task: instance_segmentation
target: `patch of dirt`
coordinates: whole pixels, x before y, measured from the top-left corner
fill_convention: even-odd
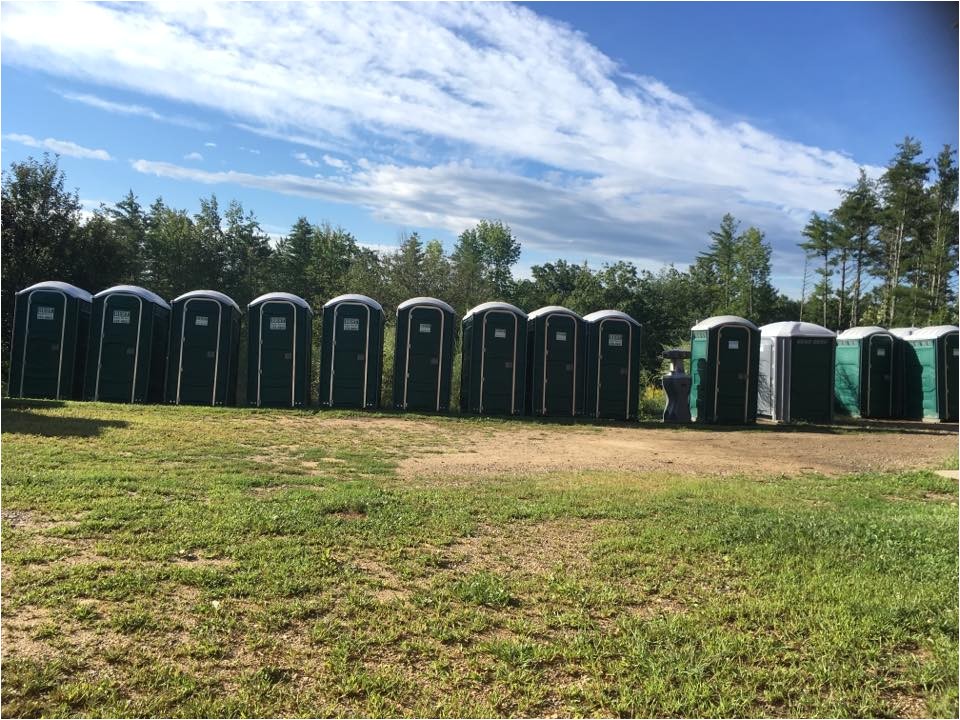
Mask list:
[[[306,484],[290,484],[284,483],[282,484],[255,487],[250,489],[251,494],[257,497],[271,497],[286,492],[296,490],[300,490],[312,492],[320,492],[326,490],[325,486]]]
[[[784,431],[767,424],[754,429],[719,429],[715,431],[643,427],[565,428],[546,433],[540,428],[519,423],[509,428],[481,431],[462,427],[452,448],[441,454],[420,454],[400,462],[400,474],[407,479],[459,476],[466,477],[570,471],[668,472],[672,474],[739,475],[819,473],[833,475],[871,471],[891,471],[931,467],[956,450],[957,434],[947,428],[943,433],[845,432]]]
[[[348,510],[344,510],[340,511],[336,511],[328,514],[345,520],[352,521],[363,519],[367,516],[363,512]]]
[[[957,502],[957,496],[949,493],[927,492],[924,495],[924,500],[939,502],[949,502],[953,503]]]

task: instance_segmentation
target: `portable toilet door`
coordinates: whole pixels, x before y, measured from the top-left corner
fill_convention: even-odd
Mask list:
[[[561,306],[546,306],[530,313],[527,322],[526,397],[526,410],[528,414],[540,416],[561,416],[572,417],[583,414],[584,400],[584,359],[585,331],[583,319],[575,312]]]
[[[910,418],[910,413],[907,408],[907,401],[906,390],[908,365],[915,363],[914,350],[906,340],[912,333],[918,331],[917,327],[910,326],[906,327],[892,328],[888,331],[894,338],[893,381],[894,411],[893,417],[900,418]],[[923,414],[921,409],[915,413],[918,418]]]
[[[428,412],[448,412],[451,390],[455,326],[455,311],[447,302],[430,297],[417,297],[405,301],[397,307],[394,360],[393,403],[394,409]]]
[[[783,423],[802,421],[827,423],[832,421],[834,400],[835,332],[813,323],[787,321],[769,324],[760,328],[760,362],[758,368],[758,414]]]
[[[637,417],[639,398],[640,347],[642,330],[640,323],[626,313],[614,310],[600,310],[584,316],[586,333],[585,404],[586,414],[592,417],[629,420]]]
[[[958,418],[958,361],[960,357],[958,346],[958,326],[943,325],[924,328],[911,334],[906,340],[913,350],[912,357],[908,356],[907,385],[905,389],[908,407],[920,410],[920,418],[926,421],[939,421],[956,422]]]
[[[240,309],[236,302],[223,293],[211,290],[196,290],[181,295],[171,302],[171,328],[167,368],[166,399],[167,403],[201,405],[233,405],[236,401],[236,392],[239,343]]]
[[[692,379],[690,401],[691,416],[694,421],[708,423],[751,423],[755,421],[757,412],[759,365],[760,359],[760,332],[755,324],[741,317],[727,315],[710,317],[691,328],[691,373]]]
[[[127,403],[162,402],[170,312],[169,304],[153,292],[137,286],[119,285],[94,294],[93,301],[85,389],[85,396],[92,400]]]
[[[10,397],[56,399],[81,399],[92,302],[92,297],[88,292],[67,283],[48,281],[35,284],[18,292],[15,298],[15,317],[8,385]]]
[[[460,411],[480,414],[523,415],[525,402],[526,326],[527,316],[522,310],[510,304],[501,302],[487,302],[473,308],[463,317],[463,336]]]
[[[866,326],[847,329],[837,336],[835,368],[835,389],[836,409],[841,413],[855,417],[874,418],[892,418],[896,415],[895,386],[895,358],[897,343],[895,336],[879,326]]]
[[[325,407],[356,408],[378,408],[380,404],[382,369],[384,313],[378,302],[364,295],[348,294],[336,297],[325,304],[323,311],[322,344],[320,379],[320,404]]]
[[[309,407],[312,349],[312,311],[309,304],[298,296],[283,292],[271,292],[254,299],[248,306],[247,404],[262,407]]]

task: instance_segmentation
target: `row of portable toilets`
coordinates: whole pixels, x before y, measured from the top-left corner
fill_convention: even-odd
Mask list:
[[[718,316],[692,327],[690,411],[694,421],[710,423],[751,423],[759,416],[782,422],[830,422],[836,413],[858,417],[957,420],[958,330],[956,326],[886,330],[878,327],[855,328],[839,334],[812,323],[782,322],[761,327],[737,316]],[[217,291],[199,290],[180,295],[170,304],[145,288],[121,285],[91,295],[67,283],[43,282],[18,292],[8,391],[14,397],[220,405],[236,404],[241,310],[231,298]],[[462,321],[460,410],[467,413],[635,419],[639,400],[641,325],[620,311],[602,310],[583,317],[563,307],[549,306],[527,314],[508,303],[488,302],[469,310]],[[304,299],[288,293],[267,293],[248,304],[247,403],[267,407],[304,407],[311,404],[313,311]],[[318,396],[321,407],[376,408],[380,403],[385,317],[379,302],[362,295],[342,295],[324,304]],[[447,412],[451,393],[456,318],[452,306],[433,298],[413,298],[397,306],[392,405],[399,410]]]

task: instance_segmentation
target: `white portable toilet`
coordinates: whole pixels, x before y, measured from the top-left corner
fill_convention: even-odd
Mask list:
[[[833,420],[834,370],[836,335],[833,331],[813,323],[788,321],[769,324],[761,327],[758,399],[758,415],[783,423],[800,421],[829,423]]]

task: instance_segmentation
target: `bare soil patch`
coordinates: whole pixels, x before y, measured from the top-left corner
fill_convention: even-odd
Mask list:
[[[643,427],[573,428],[565,427],[546,432],[543,427],[520,424],[508,428],[478,431],[467,427],[460,428],[453,447],[441,454],[416,455],[400,462],[400,474],[409,479],[418,478],[581,471],[666,472],[673,474],[719,475],[799,474],[811,472],[834,475],[871,471],[895,471],[931,467],[956,450],[957,434],[949,429],[939,432],[817,432],[777,430],[768,426],[757,429],[719,429],[715,432]]]

